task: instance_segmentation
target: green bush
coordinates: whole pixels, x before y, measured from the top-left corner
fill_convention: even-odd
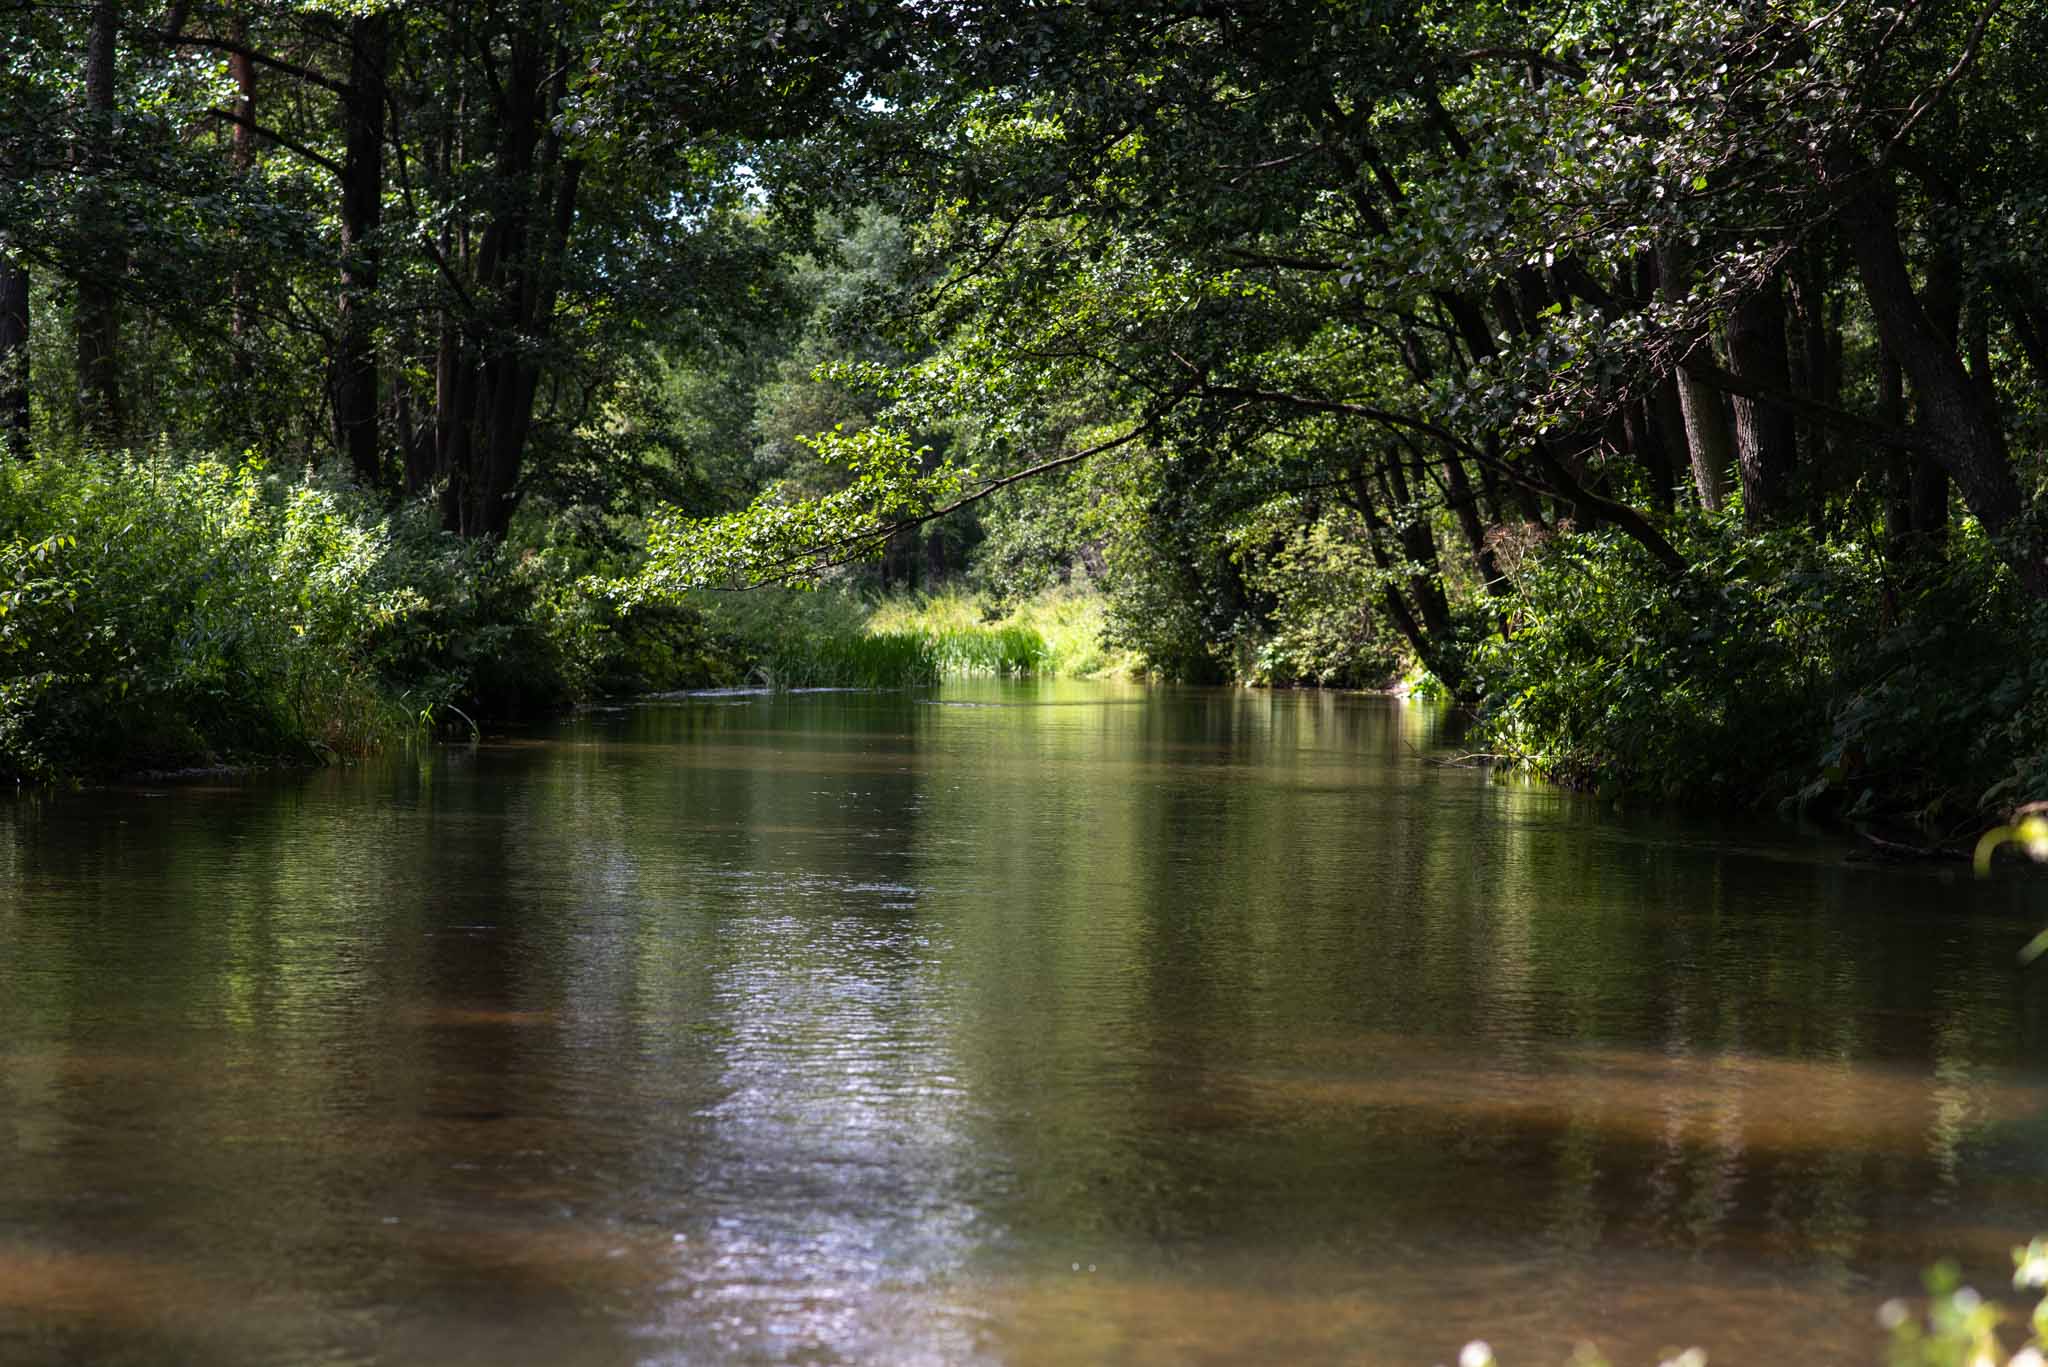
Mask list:
[[[1927,822],[2040,796],[2048,778],[2048,610],[2027,600],[1973,530],[1964,528],[1944,568],[1923,570],[1909,587],[1895,581],[1897,569],[1860,544],[1817,544],[1803,533],[1748,534],[1723,521],[1696,521],[1680,529],[1679,544],[1694,568],[1672,577],[1630,540],[1612,532],[1558,535],[1533,551],[1520,566],[1512,635],[1480,646],[1473,663],[1483,691],[1482,734],[1491,750],[1570,786],[1728,804],[1787,801],[1861,813],[1914,813]]]
[[[309,758],[322,749],[347,753],[371,746],[407,722],[384,698],[359,642],[409,615],[412,602],[378,574],[388,546],[381,530],[352,519],[340,493],[313,485],[286,485],[253,466],[233,469],[216,461],[48,456],[0,469],[0,773],[35,779],[149,765],[175,766],[257,756]]]
[[[433,508],[420,503],[390,513],[347,485],[212,460],[41,452],[36,459],[0,467],[0,776],[39,781],[125,771],[362,754],[453,714],[501,717],[553,708],[597,689],[647,633],[617,629],[606,605],[582,592],[563,553],[469,543],[440,531]]]
[[[1559,535],[1524,561],[1512,636],[1483,644],[1473,662],[1484,698],[1484,733],[1491,747],[1561,783],[1670,796],[1744,800],[1775,793],[1803,779],[1815,739],[1825,731],[1829,666],[1842,634],[1855,626],[1860,605],[1852,577],[1808,556],[1794,539],[1740,539],[1703,528],[1687,547],[1697,567],[1683,578],[1670,575],[1631,540],[1611,532]]]
[[[1268,685],[1308,685],[1345,688],[1381,688],[1399,679],[1410,660],[1408,646],[1376,609],[1383,574],[1372,561],[1362,521],[1348,509],[1328,510],[1311,522],[1302,523],[1289,505],[1274,505],[1272,521],[1257,528],[1257,536],[1238,550],[1249,582],[1272,602],[1269,624],[1253,643],[1246,675],[1249,682]]]

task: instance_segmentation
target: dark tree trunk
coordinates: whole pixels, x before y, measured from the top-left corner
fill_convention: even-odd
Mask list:
[[[1913,519],[1912,478],[1914,462],[1919,458],[1904,448],[1891,448],[1885,452],[1885,504],[1888,555],[1895,560],[1903,561],[1911,556]],[[1891,350],[1879,343],[1879,412],[1885,423],[1903,432],[1906,427],[1903,372]]]
[[[512,33],[494,116],[500,136],[491,169],[502,194],[483,232],[468,271],[481,311],[444,328],[437,358],[437,450],[444,525],[464,536],[503,537],[518,505],[521,475],[532,434],[546,347],[552,340],[555,305],[579,198],[582,164],[565,153],[554,124],[566,98],[571,52],[536,29]]]
[[[1883,342],[1897,358],[1915,397],[1917,414],[1914,429],[1988,534],[2006,541],[2004,556],[2031,595],[2048,598],[2048,550],[2039,531],[2022,527],[2024,499],[1993,409],[1959,357],[1954,342],[1944,336],[1915,291],[1900,242],[1895,202],[1888,184],[1878,181],[1868,164],[1849,164],[1841,157],[1831,169],[1840,182],[1857,181],[1842,203],[1840,218]],[[1923,506],[1916,488],[1916,510]]]
[[[1382,607],[1414,651],[1419,662],[1456,697],[1469,702],[1463,667],[1442,634],[1432,631],[1392,578],[1398,566],[1388,542],[1395,536],[1379,507],[1364,469],[1353,471],[1344,498],[1367,524],[1367,545],[1377,567],[1388,574],[1381,591]],[[1419,577],[1410,576],[1411,592],[1415,587]]]
[[[1674,488],[1676,477],[1664,432],[1651,416],[1652,401],[1630,401],[1625,405],[1621,416],[1625,440],[1629,449],[1643,469],[1650,488],[1653,504],[1662,513],[1669,514],[1675,510]]]
[[[30,454],[31,393],[30,388],[30,279],[28,267],[17,257],[0,248],[0,454],[21,460]]]
[[[1493,598],[1506,596],[1513,591],[1499,565],[1478,506],[1478,497],[1465,470],[1462,458],[1453,449],[1443,452],[1442,464],[1448,489],[1448,501],[1464,536],[1485,589]]]
[[[1751,528],[1778,523],[1791,514],[1797,458],[1797,424],[1791,411],[1782,405],[1734,395],[1733,400],[1738,466],[1744,494],[1745,519]],[[1782,280],[1775,273],[1764,286],[1741,300],[1732,312],[1726,331],[1731,371],[1743,380],[1785,392],[1792,391]]]
[[[379,391],[374,332],[374,300],[379,274],[378,232],[383,188],[384,88],[388,59],[388,18],[380,14],[353,20],[350,27],[350,82],[343,103],[345,150],[341,189],[341,267],[338,340],[333,401],[337,438],[357,481],[373,489],[384,484],[378,429]]]
[[[2048,308],[2041,307],[2038,291],[2023,277],[2007,271],[1999,281],[2000,300],[2012,325],[2015,337],[2039,386],[2048,389]]]
[[[1691,486],[1689,450],[1676,374],[1665,374],[1658,379],[1642,401],[1645,440],[1661,450],[1663,472],[1657,505],[1666,512],[1675,510],[1681,485]],[[1656,253],[1645,249],[1636,255],[1631,281],[1638,296],[1645,301],[1658,296],[1661,278]]]
[[[117,227],[109,227],[92,263],[81,274],[77,292],[75,327],[79,430],[105,448],[120,446],[125,425],[120,393],[120,322],[115,283],[125,274],[126,258]],[[86,131],[83,167],[90,187],[83,208],[88,222],[112,223],[115,218],[97,181],[109,175],[115,108],[117,43],[120,6],[111,0],[96,0],[92,7],[85,70]]]
[[[1798,344],[1791,355],[1794,389],[1830,406],[1840,407],[1841,378],[1838,351],[1829,323],[1826,263],[1821,248],[1811,247],[1800,254],[1790,281],[1793,309],[1798,322]],[[1833,476],[1831,434],[1824,424],[1809,421],[1798,424],[1809,500],[1821,501]]]
[[[1502,526],[1510,520],[1508,500],[1511,496],[1504,492],[1500,473],[1493,463],[1486,461],[1479,462],[1480,490],[1485,517],[1489,526]]]
[[[1651,423],[1668,455],[1670,501],[1675,504],[1679,488],[1695,488],[1691,472],[1689,447],[1677,377],[1673,374],[1661,377],[1646,403]]]
[[[1937,460],[1919,455],[1912,460],[1910,489],[1911,509],[1909,526],[1918,544],[1927,555],[1938,555],[1947,542],[1950,522],[1950,476]]]
[[[1453,632],[1448,601],[1442,586],[1438,550],[1425,513],[1415,505],[1408,477],[1400,456],[1390,456],[1381,467],[1389,496],[1388,505],[1394,518],[1396,537],[1410,569],[1409,594],[1420,615],[1424,629],[1440,640],[1448,641]]]

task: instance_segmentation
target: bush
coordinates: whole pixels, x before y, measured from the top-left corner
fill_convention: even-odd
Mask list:
[[[1473,663],[1484,702],[1484,736],[1492,748],[1562,784],[1672,796],[1752,801],[1803,781],[1817,737],[1824,734],[1831,660],[1860,616],[1855,581],[1788,538],[1734,538],[1703,527],[1687,547],[1696,568],[1684,577],[1671,576],[1634,542],[1613,532],[1558,535],[1524,560],[1512,637],[1482,644]]]
[[[322,750],[359,753],[408,723],[389,705],[360,644],[412,613],[412,600],[379,572],[389,549],[386,533],[353,517],[342,494],[312,484],[287,485],[252,465],[235,470],[217,461],[50,456],[0,469],[0,773],[35,779],[148,765],[176,766],[252,757],[309,758]]]
[[[1399,678],[1409,663],[1409,647],[1375,609],[1383,574],[1372,561],[1362,521],[1350,509],[1331,509],[1307,524],[1289,515],[1262,529],[1256,544],[1239,551],[1250,583],[1273,602],[1269,625],[1253,644],[1247,673],[1249,682],[1281,686],[1301,684],[1346,688],[1383,688]]]
[[[1558,535],[1530,553],[1517,572],[1519,594],[1511,638],[1482,645],[1474,661],[1483,694],[1482,735],[1496,753],[1573,787],[1740,804],[1782,800],[1858,813],[1912,812],[1930,825],[1948,812],[1973,819],[1980,807],[2041,797],[2048,766],[2048,609],[2027,600],[1979,537],[1966,527],[1944,568],[1924,570],[1910,589],[1887,581],[1892,568],[1857,543],[1817,545],[1801,533],[1746,534],[1725,522],[1697,521],[1680,530],[1680,546],[1694,566],[1685,576],[1670,576],[1633,542],[1612,532]]]
[[[0,773],[18,780],[100,776],[121,771],[357,755],[429,726],[450,712],[499,717],[552,709],[596,689],[621,652],[645,645],[642,633],[614,630],[605,605],[583,594],[563,553],[469,543],[440,531],[434,509],[421,503],[389,513],[350,486],[204,458],[93,456],[49,452],[0,469]]]

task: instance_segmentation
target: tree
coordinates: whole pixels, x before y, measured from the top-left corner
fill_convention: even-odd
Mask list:
[[[2009,55],[2039,48],[2045,7],[1991,3],[1966,11],[1699,0],[1594,7],[1539,26],[1507,6],[1419,6],[1394,12],[1270,1],[1255,5],[1029,9],[1002,38],[955,10],[976,44],[928,61],[914,100],[923,154],[906,172],[925,210],[927,247],[951,275],[933,294],[934,319],[961,341],[894,383],[904,421],[952,401],[985,414],[974,479],[1005,481],[1025,465],[1065,468],[1045,441],[1015,442],[1052,395],[1083,395],[1186,460],[1221,452],[1244,474],[1213,488],[1341,489],[1381,569],[1386,611],[1454,688],[1465,627],[1445,598],[1447,530],[1482,583],[1501,583],[1488,542],[1505,525],[1615,527],[1673,576],[1691,573],[1667,520],[1687,502],[1712,515],[1737,475],[1745,516],[1756,526],[1845,518],[1897,458],[1949,480],[2031,593],[2048,594],[2048,565],[2011,440],[2017,375],[2040,364],[2040,198],[2043,140],[2020,101],[2041,79]],[[1873,333],[1897,366],[1910,407],[1879,398],[1872,352],[1848,343]],[[816,560],[774,539],[748,539],[770,577]],[[1954,138],[2001,158],[1943,159]],[[1938,497],[1913,516],[1932,525]]]

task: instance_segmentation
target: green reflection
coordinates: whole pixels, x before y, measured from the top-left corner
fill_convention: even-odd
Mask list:
[[[551,732],[389,764],[285,779],[49,798],[0,808],[0,1263],[1,1359],[31,1343],[102,1361],[491,1360],[1172,1360],[1175,1346],[1219,1359],[1441,1358],[1446,1324],[1467,1325],[1519,1360],[1554,1359],[1589,1332],[1619,1357],[1678,1340],[1782,1348],[1862,1353],[1870,1306],[1944,1248],[1995,1261],[2038,1220],[2042,1151],[2039,989],[2008,966],[2032,922],[2015,889],[1847,866],[1835,847],[1775,828],[1617,815],[1567,795],[1429,762],[1443,719],[1382,698],[1061,684],[960,686],[935,697],[846,694],[707,699],[585,713]]]

